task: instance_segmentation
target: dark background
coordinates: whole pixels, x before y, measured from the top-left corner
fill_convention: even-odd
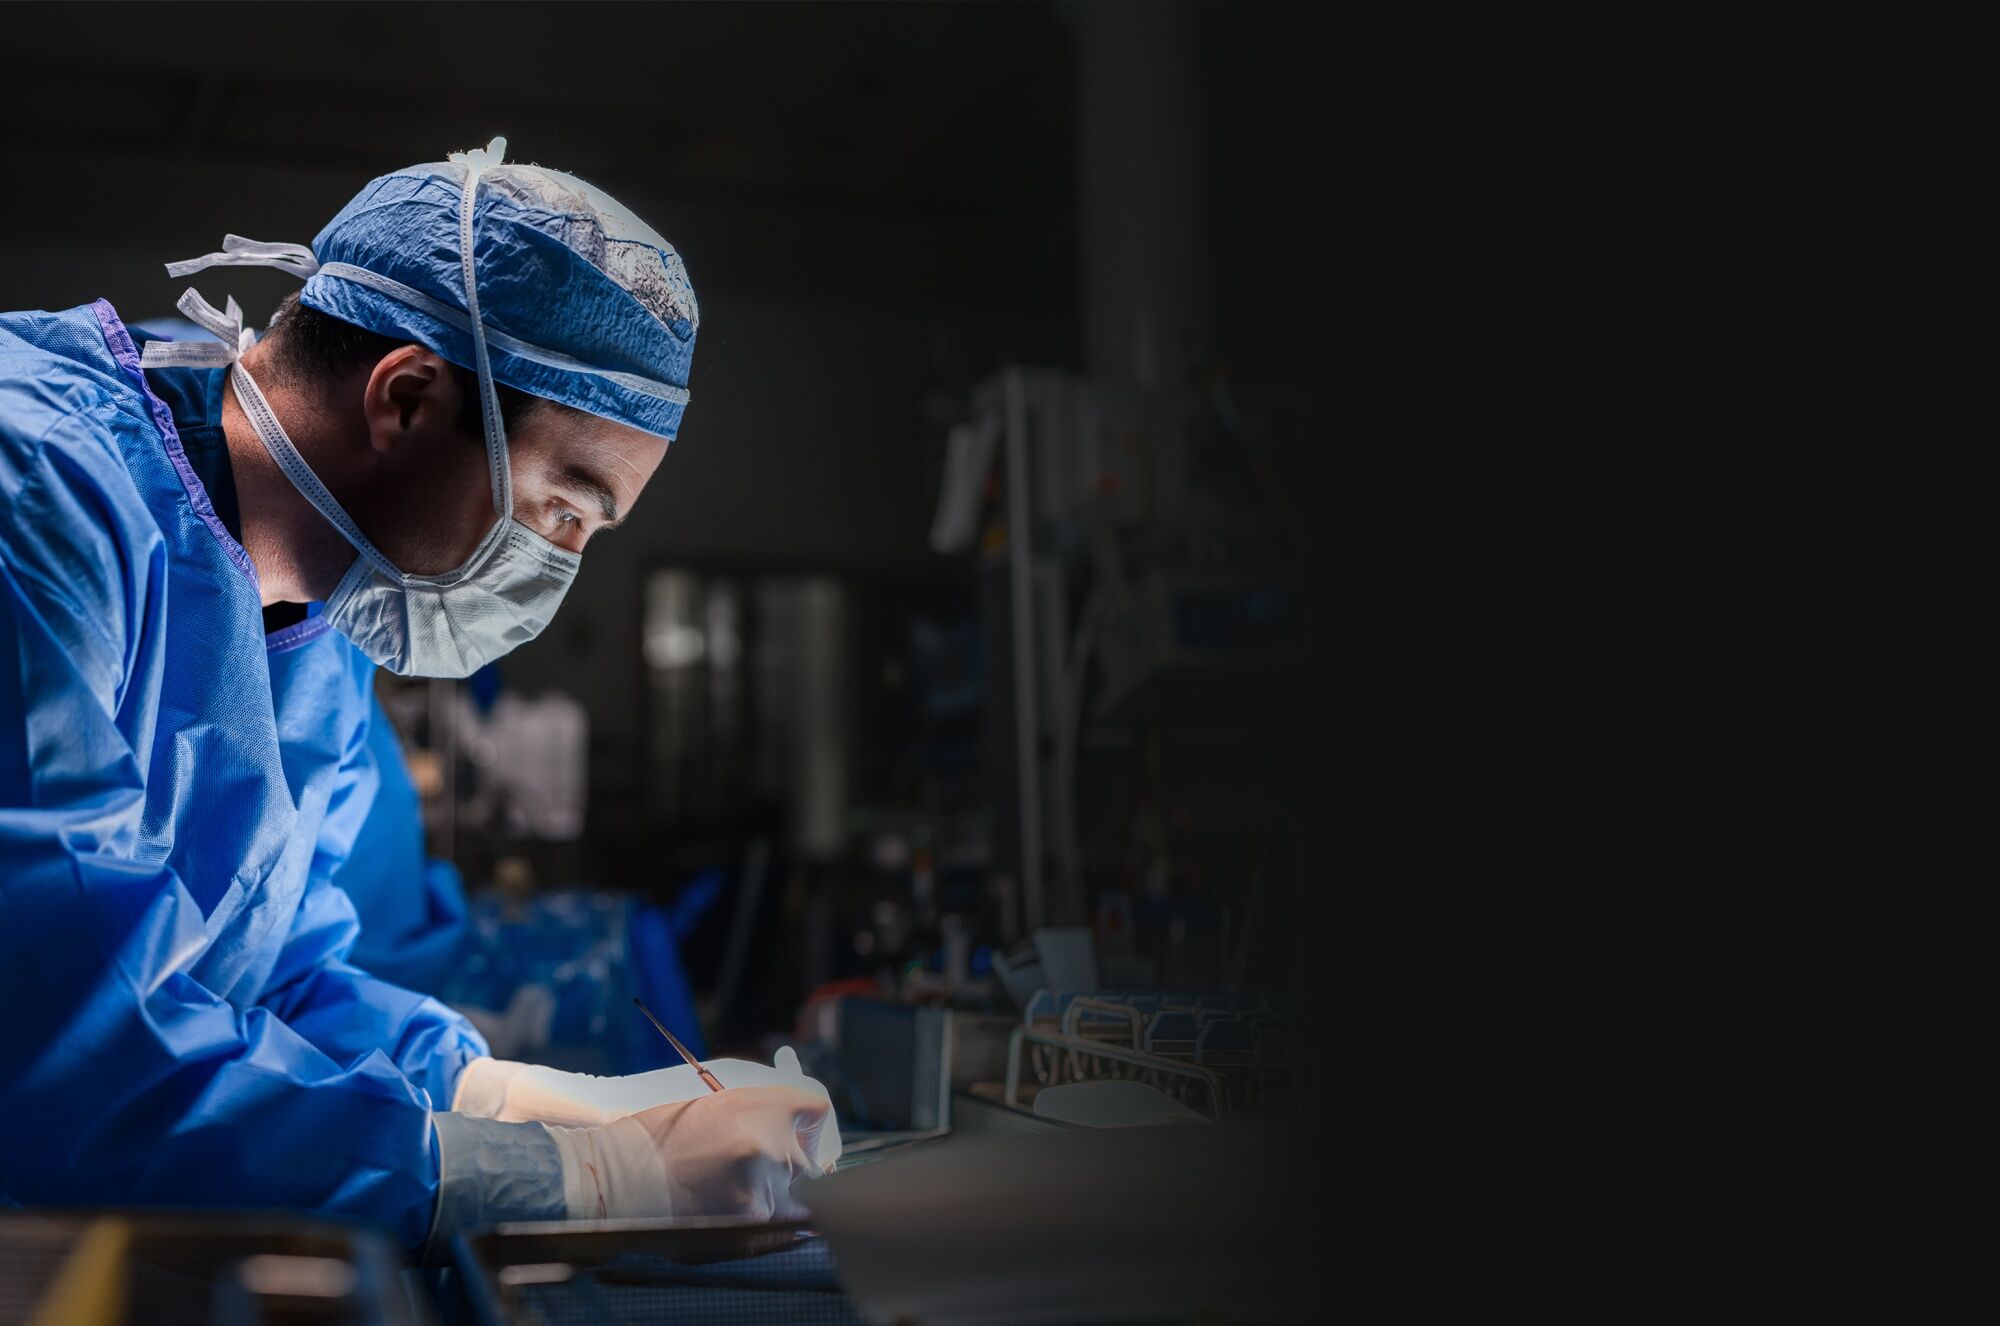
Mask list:
[[[910,618],[977,619],[981,587],[972,558],[932,553],[927,540],[946,434],[976,384],[1010,363],[1168,385],[1225,379],[1255,436],[1255,486],[1302,637],[1324,592],[1310,556],[1326,543],[1310,463],[1328,444],[1306,395],[1331,378],[1315,291],[1332,245],[1320,232],[1335,165],[1321,107],[1331,95],[1313,34],[1286,5],[14,5],[0,17],[0,154],[10,174],[10,205],[0,208],[0,308],[60,308],[106,297],[129,319],[168,314],[182,287],[159,264],[215,250],[225,232],[305,243],[369,177],[507,135],[511,157],[577,173],[628,204],[679,248],[703,312],[686,425],[634,519],[591,547],[583,574],[550,632],[505,662],[509,686],[570,689],[590,710],[591,821],[582,848],[548,867],[565,881],[648,889],[663,859],[685,864],[774,808],[745,805],[701,823],[661,824],[649,795],[647,679],[640,646],[644,577],[662,565],[721,575],[810,573],[840,578],[857,605],[851,687],[855,801],[910,799],[894,753],[910,733],[903,707],[875,683],[897,674]],[[1164,738],[1181,805],[1225,819],[1261,805],[1258,847],[1281,899],[1252,980],[1297,987],[1326,936],[1302,921],[1327,885],[1332,756],[1315,735],[1325,675],[1296,654],[1265,676],[1187,701],[1197,711]],[[215,270],[195,280],[213,300],[234,292],[258,323],[296,282],[265,270]],[[1153,731],[1111,742],[1092,776],[1107,790],[1136,786]],[[794,878],[794,891],[840,886],[838,862]],[[480,846],[459,844],[473,883],[480,882]]]

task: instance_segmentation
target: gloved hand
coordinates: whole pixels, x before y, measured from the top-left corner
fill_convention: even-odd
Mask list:
[[[454,1093],[453,1112],[505,1122],[534,1122],[573,1127],[600,1125],[666,1102],[690,1100],[711,1094],[692,1067],[685,1064],[635,1075],[600,1077],[514,1062],[481,1058],[463,1069]],[[803,1075],[796,1053],[788,1046],[778,1049],[772,1067],[732,1058],[703,1061],[726,1089],[781,1086],[810,1091],[829,1106],[813,1158],[823,1169],[832,1169],[842,1150],[838,1122],[824,1085]]]
[[[806,1212],[788,1193],[794,1179],[819,1176],[825,1171],[814,1158],[832,1111],[824,1096],[795,1086],[744,1086],[656,1106],[592,1127],[547,1127],[562,1161],[565,1202],[571,1219],[638,1217],[741,1216],[755,1219],[798,1218]]]

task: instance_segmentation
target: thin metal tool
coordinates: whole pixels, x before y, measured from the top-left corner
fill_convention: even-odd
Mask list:
[[[724,1090],[723,1084],[705,1067],[691,1053],[660,1021],[643,1003],[636,995],[632,1001],[645,1016],[666,1039],[688,1064],[694,1068],[705,1085],[714,1093]]]

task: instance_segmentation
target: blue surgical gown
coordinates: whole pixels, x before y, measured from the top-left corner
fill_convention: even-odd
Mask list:
[[[0,315],[0,1124],[0,1192],[24,1204],[164,1204],[303,1208],[368,1218],[421,1245],[438,1202],[439,1158],[429,1112],[448,1108],[458,1072],[486,1048],[469,1023],[439,1003],[381,981],[345,961],[356,938],[355,911],[332,879],[367,812],[375,781],[366,748],[373,665],[317,616],[265,636],[255,569],[217,514],[179,442],[170,410],[148,389],[131,339],[107,302],[65,311]]]

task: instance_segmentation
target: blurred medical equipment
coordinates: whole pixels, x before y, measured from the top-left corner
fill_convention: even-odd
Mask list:
[[[352,900],[361,928],[351,958],[355,965],[403,988],[438,995],[462,954],[469,908],[457,866],[427,854],[420,802],[394,725],[377,698],[372,707],[363,759],[378,777],[377,792],[347,858],[334,871],[334,881]],[[492,1046],[497,1034],[513,1046],[540,1028],[545,1043],[548,1020],[526,1007],[509,1010],[506,1018],[468,1014],[497,1054],[509,1055],[511,1050]]]
[[[1070,1083],[1136,1081],[1216,1122],[1238,1114],[1293,1116],[1303,1109],[1299,1077],[1301,1045],[1288,1000],[1282,996],[1055,992],[1043,989],[1030,999],[1010,1037],[1004,1101],[1017,1109],[1039,1104],[1038,1092]]]
[[[723,891],[725,875],[709,870],[686,882],[672,902],[662,906],[603,891],[562,889],[531,894],[524,867],[503,863],[502,888],[474,895],[459,960],[440,996],[497,1035],[492,1057],[532,1060],[577,1072],[612,1075],[640,1072],[676,1061],[661,1039],[629,1012],[629,1000],[638,995],[699,1055],[706,1046],[680,950],[681,941]]]
[[[805,1231],[803,1222],[696,1219],[666,1222],[594,1221],[509,1224],[457,1242],[454,1259],[464,1297],[464,1318],[474,1326],[548,1326],[621,1322],[727,1322],[739,1326],[866,1326],[839,1281],[826,1241]]]
[[[535,982],[517,986],[504,1009],[497,1011],[471,1004],[453,1004],[454,1008],[469,1020],[486,1040],[493,1057],[503,1059],[536,1061],[551,1048],[554,1019],[558,1006],[555,994],[549,987]]]
[[[135,1211],[99,1214],[0,1212],[0,1321],[25,1326],[134,1326],[423,1326],[405,1293],[399,1252],[378,1232],[346,1223],[264,1213],[235,1215],[177,1212],[170,1216]]]
[[[1135,918],[1149,931],[1135,950],[1104,952],[1109,984],[1240,985],[1248,966],[1243,936],[1258,912],[1259,807],[1211,790],[1243,785],[1249,735],[1271,688],[1258,680],[1299,657],[1301,634],[1288,549],[1274,534],[1252,444],[1222,380],[1142,389],[1043,370],[1008,368],[972,391],[968,418],[949,430],[932,537],[938,551],[978,551],[988,739],[985,752],[993,824],[992,865],[1007,896],[1000,933],[981,936],[1008,945],[1045,926],[1095,923],[1100,893],[1116,889],[1149,904]],[[1191,826],[1180,812],[1177,783],[1204,787],[1209,823]],[[1125,808],[1099,790],[1126,784],[1136,762],[1146,781]]]
[[[461,713],[460,741],[482,775],[464,812],[469,819],[490,824],[514,837],[559,842],[579,839],[585,827],[588,762],[588,717],[581,702],[557,690],[529,698],[504,690],[484,713],[468,702]]]
[[[1044,927],[1034,932],[1033,943],[1044,984],[1050,988],[1069,990],[1087,990],[1100,988],[1095,936],[1089,927]]]
[[[952,1122],[954,1036],[952,1011],[941,1007],[893,1003],[877,999],[848,997],[837,1000],[814,1066],[824,1066],[848,1118],[859,1128],[897,1133],[948,1129]]]

